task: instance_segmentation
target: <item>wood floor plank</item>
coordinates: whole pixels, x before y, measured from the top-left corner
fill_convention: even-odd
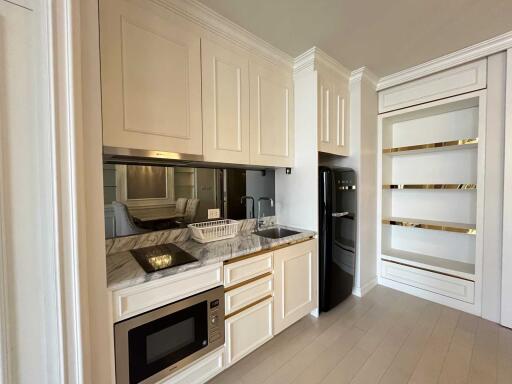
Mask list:
[[[497,376],[498,374],[497,381],[498,384],[508,384],[512,383],[512,330],[502,327],[501,327],[499,331],[498,359]]]
[[[440,316],[442,307],[434,303],[428,302],[420,313],[420,317],[414,328],[411,332],[395,357],[391,365],[378,383],[395,384],[407,383],[420,359],[427,344],[429,338]]]
[[[334,324],[341,317],[345,314],[350,312],[352,309],[360,307],[369,308],[372,302],[370,299],[366,300],[360,300],[352,299],[351,304],[342,306],[341,310],[335,311],[331,311],[321,316],[314,322],[318,325],[313,329],[309,329],[301,333],[295,338],[285,344],[281,344],[280,348],[276,349],[275,353],[270,354],[260,363],[248,370],[242,373],[242,381],[246,384],[260,384],[266,380],[297,354],[309,345],[324,332]]]
[[[371,354],[367,351],[357,347],[354,347],[350,352],[345,359],[342,360],[328,375],[321,383],[324,384],[343,384],[350,383],[353,378],[368,359]]]
[[[318,319],[308,316],[293,325],[210,381],[209,384],[366,384],[445,383],[512,384],[512,331],[486,320],[387,288],[378,286],[362,299],[351,297],[332,310],[321,315]]]
[[[444,307],[434,330],[430,336],[425,349],[421,358],[417,365],[409,382],[417,384],[437,383],[441,372],[445,357],[447,353],[461,312],[450,308]]]
[[[439,382],[441,384],[461,384],[467,382],[477,326],[478,324],[478,318],[472,315],[463,313],[460,317],[441,371]]]
[[[493,383],[497,382],[498,348],[498,337],[499,325],[483,319],[479,319],[470,367],[468,382],[469,384]]]
[[[426,303],[410,296],[404,296],[401,300],[402,307],[393,320],[393,325],[389,330],[382,342],[353,379],[352,383],[356,384],[377,383],[386,372],[402,345],[417,323],[421,314],[421,309],[425,307]]]
[[[343,336],[352,330],[352,326],[361,317],[372,308],[372,304],[368,303],[361,303],[361,305],[355,307],[344,316],[341,317],[306,347],[301,351],[297,353],[294,357],[284,364],[263,383],[268,384],[281,384],[292,383],[299,377],[301,373],[306,371],[311,365],[313,360],[337,341],[340,336]]]

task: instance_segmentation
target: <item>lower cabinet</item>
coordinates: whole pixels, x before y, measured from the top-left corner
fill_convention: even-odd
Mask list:
[[[274,334],[277,334],[318,307],[318,271],[317,240],[314,239],[274,251]]]
[[[202,384],[209,380],[224,370],[224,348],[221,348],[203,357],[198,361],[169,378],[159,382],[158,384]]]
[[[273,337],[273,301],[271,296],[265,300],[260,302],[245,310],[226,319],[225,328],[225,335],[226,341],[225,345],[226,359],[226,367],[234,363],[260,346]]]

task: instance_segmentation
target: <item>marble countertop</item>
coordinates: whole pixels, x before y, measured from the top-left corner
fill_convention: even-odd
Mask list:
[[[269,239],[256,235],[251,231],[241,231],[235,238],[203,244],[197,242],[192,239],[173,243],[193,256],[199,261],[151,273],[146,273],[134,258],[129,251],[114,253],[107,256],[107,285],[109,290],[116,290],[130,287],[147,282],[152,281],[206,265],[222,262],[230,259],[302,240],[315,236],[316,232],[285,226],[278,227],[299,231],[300,233],[280,239]]]

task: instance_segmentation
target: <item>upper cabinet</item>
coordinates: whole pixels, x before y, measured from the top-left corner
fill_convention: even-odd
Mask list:
[[[314,119],[317,126],[317,151],[342,156],[350,156],[350,122],[349,118],[350,102],[349,82],[350,72],[339,63],[317,48],[313,47],[295,59],[294,74],[297,84],[301,84],[301,98],[312,96],[308,105],[316,103],[311,106],[312,110],[305,115]]]
[[[205,161],[228,163],[249,164],[250,160],[249,113],[249,59],[243,52],[232,47],[227,47],[208,40],[202,40],[203,112],[203,149]]]
[[[291,167],[294,159],[293,82],[292,63],[281,53],[268,47],[253,37],[246,36],[234,28],[229,34],[230,25],[223,26],[222,33],[215,32],[218,25],[204,25],[186,13],[180,14],[147,0],[100,0],[101,79],[102,83],[103,146],[153,151],[172,152],[188,155],[201,155],[206,162],[274,167]]]
[[[101,67],[103,128],[103,140],[105,146],[173,152],[189,154],[202,154],[201,72],[200,37],[186,24],[172,18],[164,12],[157,12],[150,5],[138,6],[139,3],[123,0],[100,0]]]
[[[329,73],[329,71],[325,70],[318,73],[318,151],[345,156],[349,156],[349,112],[349,106],[348,102],[349,98],[348,82],[346,78],[338,75]]]
[[[293,166],[294,154],[294,138],[293,79],[292,74],[272,64],[257,60],[251,60],[250,65],[250,159],[251,164],[262,166],[273,166],[288,167]]]

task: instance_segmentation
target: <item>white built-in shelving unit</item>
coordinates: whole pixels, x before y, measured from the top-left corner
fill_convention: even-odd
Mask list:
[[[475,289],[479,284],[482,260],[481,237],[483,201],[483,185],[485,125],[485,89],[381,114],[379,118],[380,162],[379,182],[382,188],[380,199],[380,277],[393,284],[397,283],[404,287],[410,287],[428,299],[430,294],[443,298],[443,302],[450,304],[449,300],[462,301],[467,306],[475,305]]]

